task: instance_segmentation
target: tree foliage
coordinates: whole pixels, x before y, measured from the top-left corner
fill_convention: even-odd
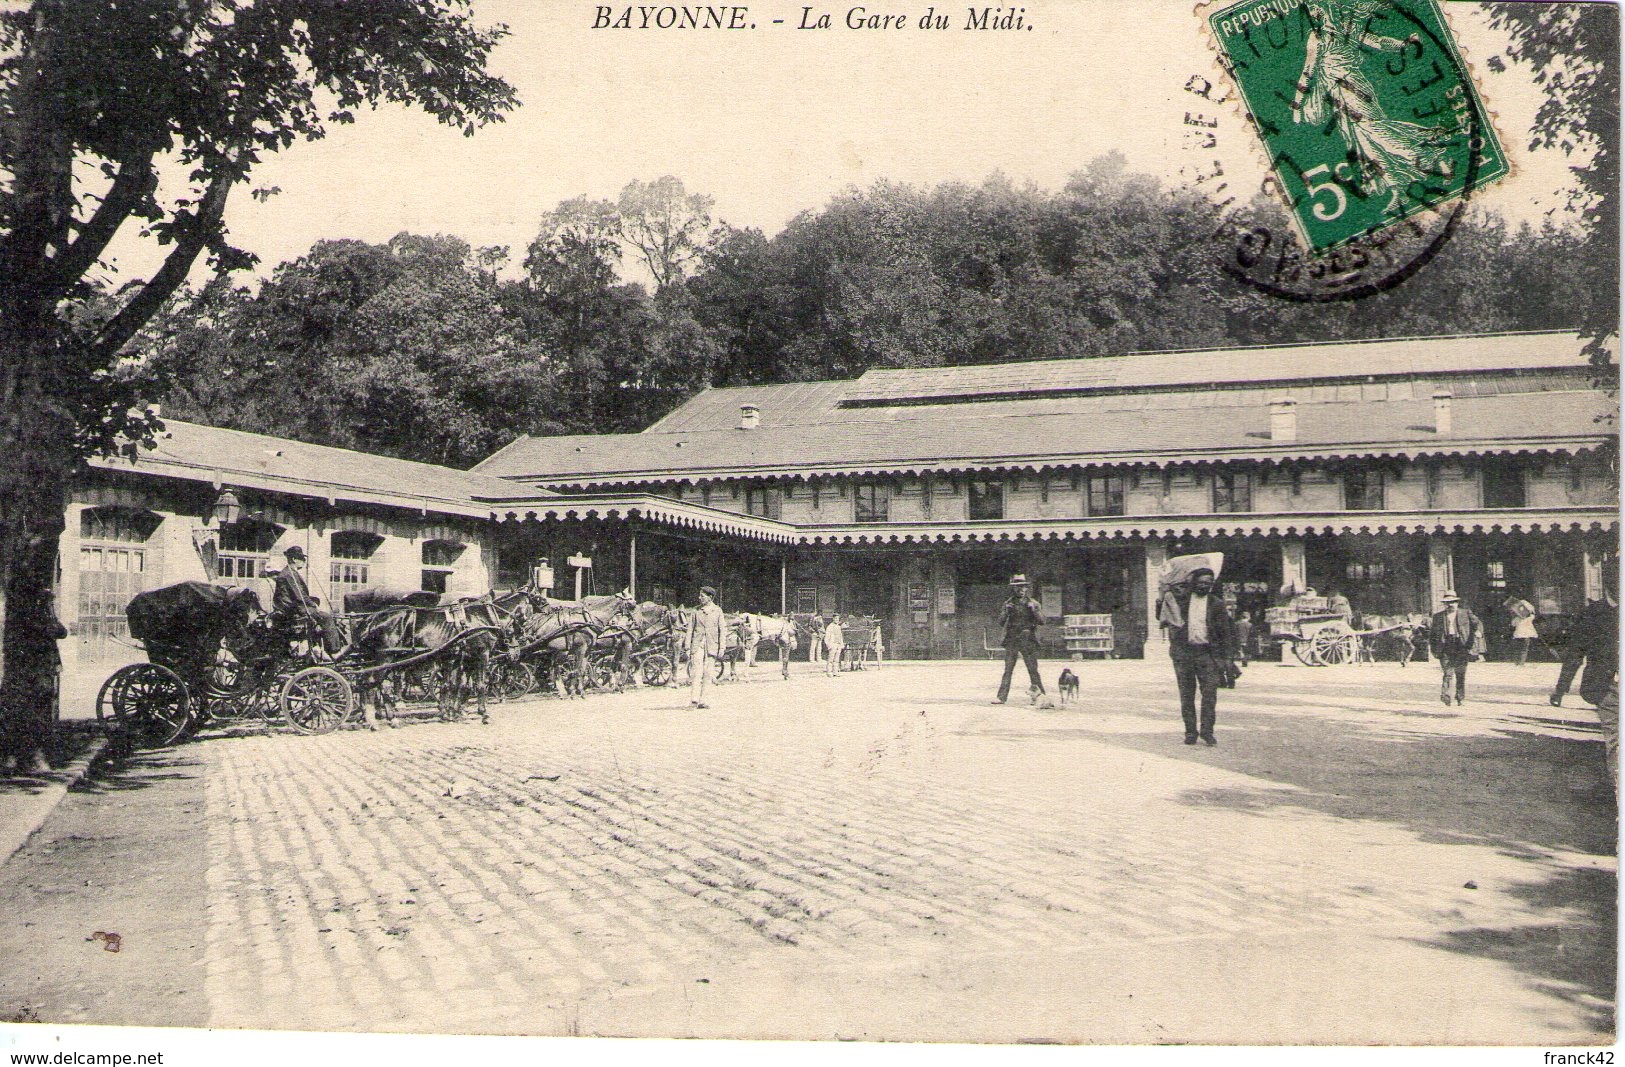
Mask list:
[[[1577,159],[1572,168],[1577,188],[1568,207],[1579,218],[1597,250],[1584,258],[1587,268],[1579,278],[1586,288],[1584,329],[1590,338],[1592,360],[1600,366],[1609,360],[1607,340],[1618,338],[1619,248],[1620,15],[1615,4],[1563,4],[1487,3],[1491,25],[1509,33],[1508,59],[1531,66],[1536,82],[1547,94],[1536,116],[1529,143],[1531,148],[1556,148]]]
[[[5,614],[2,705],[7,709],[6,753],[23,762],[36,758],[50,710],[55,625],[49,608],[67,480],[84,456],[130,446],[154,429],[153,420],[129,413],[142,394],[120,353],[177,291],[201,255],[220,271],[248,266],[253,258],[229,245],[224,218],[229,195],[264,155],[323,135],[328,124],[353,122],[355,110],[387,103],[415,107],[467,132],[498,118],[516,102],[511,88],[484,67],[503,30],[476,26],[467,0],[374,0],[364,5],[311,0],[34,0],[0,9],[0,349],[0,513],[0,584]],[[94,283],[99,262],[115,237],[131,224],[168,252],[154,275],[109,297]],[[159,173],[180,174],[183,190],[166,196]]]

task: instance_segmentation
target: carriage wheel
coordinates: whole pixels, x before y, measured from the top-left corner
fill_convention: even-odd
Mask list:
[[[97,714],[99,719],[110,718],[116,728],[127,733],[142,747],[162,747],[172,744],[185,732],[192,721],[191,701],[186,685],[176,672],[157,664],[143,663],[126,666],[109,678],[98,697]]]
[[[1315,650],[1313,639],[1293,639],[1292,644],[1292,650],[1297,659],[1306,666],[1317,666],[1321,665]]]
[[[643,683],[650,686],[663,686],[668,684],[672,679],[674,673],[671,661],[665,654],[655,653],[644,659],[641,667]]]
[[[1355,658],[1355,645],[1357,638],[1351,630],[1338,622],[1322,628],[1315,633],[1312,640],[1312,647],[1317,662],[1321,665],[1340,665],[1353,662]]]
[[[353,690],[349,682],[335,670],[320,665],[299,670],[283,684],[280,695],[280,704],[284,719],[298,731],[309,734],[329,733],[350,717],[355,705]]]
[[[530,667],[517,658],[506,658],[492,663],[489,672],[489,687],[490,695],[501,700],[517,700],[529,694],[536,686],[536,677]]]
[[[587,683],[590,688],[601,690],[608,690],[613,687],[616,675],[613,656],[597,656],[589,659],[587,667]]]

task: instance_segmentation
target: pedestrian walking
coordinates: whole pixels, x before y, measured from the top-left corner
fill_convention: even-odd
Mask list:
[[[1526,600],[1515,595],[1507,597],[1503,605],[1510,615],[1512,622],[1512,639],[1517,647],[1516,664],[1521,667],[1526,664],[1531,644],[1538,636],[1534,622],[1537,613],[1535,608]]]
[[[809,651],[809,664],[818,664],[823,661],[824,653],[824,642],[825,620],[819,614],[813,614],[810,624]]]
[[[1551,706],[1560,706],[1583,665],[1585,673],[1581,678],[1580,696],[1589,703],[1599,706],[1618,668],[1618,563],[1611,561],[1603,567],[1604,597],[1588,603],[1570,633],[1557,684],[1549,699]]]
[[[825,628],[823,639],[826,651],[826,674],[831,677],[838,673],[844,652],[844,632],[842,626],[842,615],[835,613]]]
[[[1030,683],[1029,694],[1032,702],[1047,708],[1054,706],[1048,699],[1039,673],[1038,660],[1039,645],[1036,632],[1042,621],[1042,606],[1029,595],[1029,586],[1025,575],[1017,574],[1011,578],[1011,595],[1001,610],[999,624],[1003,631],[1004,664],[1002,678],[994,704],[1005,704],[1008,698],[1017,658],[1025,663]]]
[[[1454,703],[1459,706],[1464,702],[1467,664],[1478,656],[1483,641],[1481,621],[1471,610],[1461,605],[1460,599],[1454,591],[1447,591],[1442,598],[1443,609],[1433,615],[1430,630],[1430,647],[1442,670],[1440,698],[1443,704],[1451,704],[1453,690]]]
[[[1159,606],[1159,618],[1168,628],[1170,657],[1173,663],[1187,745],[1195,745],[1199,739],[1210,747],[1217,744],[1215,731],[1218,690],[1229,675],[1235,655],[1236,630],[1220,596],[1214,595],[1216,575],[1208,566],[1191,570],[1187,582],[1171,587]]]
[[[1237,646],[1237,657],[1242,665],[1246,665],[1249,661],[1253,630],[1253,623],[1249,612],[1242,611],[1235,620],[1235,626]]]
[[[711,668],[710,664],[721,657],[724,646],[724,615],[716,601],[717,593],[714,587],[704,585],[699,592],[699,607],[692,612],[687,638],[691,707],[702,709],[710,706],[704,701],[705,689]]]

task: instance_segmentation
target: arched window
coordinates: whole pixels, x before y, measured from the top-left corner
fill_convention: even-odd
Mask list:
[[[345,593],[362,590],[370,584],[370,559],[384,540],[378,535],[362,531],[342,530],[332,533],[330,541],[330,578],[335,601]]]
[[[421,586],[423,590],[438,593],[447,592],[449,579],[466,547],[464,543],[447,540],[430,540],[424,542],[422,548],[422,565]]]
[[[221,581],[229,583],[259,578],[265,575],[271,551],[282,531],[282,527],[260,519],[245,518],[235,523],[224,524],[219,528],[218,577]]]

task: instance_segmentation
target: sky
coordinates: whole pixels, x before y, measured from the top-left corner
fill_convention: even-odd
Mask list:
[[[402,231],[454,234],[476,246],[508,245],[519,261],[544,212],[575,195],[612,198],[627,181],[671,175],[715,199],[718,219],[775,233],[800,211],[819,209],[845,188],[886,180],[926,185],[947,181],[979,182],[994,173],[1053,190],[1092,158],[1117,150],[1133,169],[1175,184],[1219,166],[1249,196],[1265,174],[1257,140],[1233,104],[1216,106],[1184,88],[1194,75],[1224,84],[1193,0],[1033,0],[1014,6],[1026,30],[964,30],[966,5],[907,1],[811,6],[832,16],[832,30],[799,30],[804,3],[749,4],[750,32],[592,29],[598,5],[570,0],[474,0],[479,21],[507,23],[512,33],[494,53],[493,68],[515,86],[522,104],[507,120],[467,138],[419,113],[396,107],[359,114],[356,125],[334,128],[325,140],[292,147],[260,165],[252,183],[282,190],[263,204],[238,191],[226,217],[236,243],[262,257],[261,273],[328,237],[381,242]],[[1486,60],[1506,46],[1476,3],[1445,3],[1452,26],[1515,166],[1514,176],[1478,194],[1478,201],[1515,219],[1535,219],[1562,203],[1570,163],[1560,153],[1526,149],[1539,96],[1525,67],[1494,73]],[[117,247],[121,278],[141,277],[155,266],[154,250],[126,238]],[[911,24],[903,30],[849,30],[842,23],[854,6],[870,14],[903,14]],[[1214,149],[1198,148],[1186,115],[1219,121]],[[952,29],[923,31],[913,25],[928,7],[949,16]]]

